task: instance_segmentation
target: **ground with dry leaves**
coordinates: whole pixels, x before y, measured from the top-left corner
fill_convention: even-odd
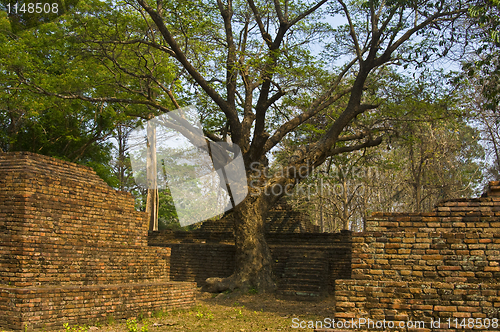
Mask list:
[[[265,294],[220,294],[216,296],[209,293],[197,292],[197,305],[189,310],[178,310],[164,314],[160,317],[153,317],[142,320],[137,317],[137,330],[139,332],[146,323],[148,332],[183,331],[204,332],[208,331],[229,332],[272,331],[314,331],[311,329],[302,329],[292,328],[292,318],[298,318],[302,320],[322,320],[328,317],[333,318],[334,303],[332,297],[319,302],[282,300],[273,295]],[[103,324],[97,327],[91,327],[96,332],[130,332],[125,321],[120,321],[109,324]]]

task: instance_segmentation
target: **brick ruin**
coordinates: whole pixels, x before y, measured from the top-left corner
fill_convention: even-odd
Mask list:
[[[334,292],[335,280],[351,278],[351,232],[331,233],[273,233],[267,232],[265,237],[272,253],[274,264],[274,274],[277,278],[277,290],[280,295],[302,299],[318,299]],[[150,233],[149,242],[150,246],[163,246],[171,249],[172,253],[170,260],[170,272],[171,280],[178,281],[195,281],[202,287],[208,277],[226,277],[231,275],[234,269],[234,238],[232,232],[204,232],[200,231],[186,232],[158,231]]]
[[[491,319],[500,317],[500,182],[491,182],[487,193],[480,198],[447,200],[441,203],[430,213],[376,213],[367,221],[365,232],[355,233],[347,231],[335,234],[317,233],[275,233],[268,231],[266,237],[275,261],[274,272],[277,280],[279,294],[299,296],[303,299],[319,298],[328,293],[333,296],[336,308],[333,318],[343,321],[361,318],[375,322],[392,321],[397,328],[399,323],[422,322],[426,328],[416,329],[405,324],[405,328],[384,329],[394,331],[468,331],[472,329],[447,328],[447,319],[461,323],[463,319]],[[149,245],[171,247],[171,279],[176,280],[191,280],[202,284],[207,277],[228,277],[234,269],[234,247],[233,234],[227,229],[210,227],[211,232],[154,232],[150,234]],[[430,328],[430,323],[440,321],[440,328]],[[359,331],[385,330],[371,327]],[[292,227],[282,229],[298,229]]]
[[[352,274],[349,280],[340,279],[335,281],[336,318],[348,320],[362,318],[378,321],[394,321],[396,328],[405,322],[424,322],[426,327],[418,331],[431,331],[431,322],[434,321],[435,327],[432,331],[469,331],[473,329],[456,327],[455,323],[489,319],[500,318],[500,182],[491,182],[488,192],[480,198],[451,200],[440,203],[431,213],[377,213],[368,221],[365,232],[352,234]],[[406,328],[397,328],[390,331],[413,331],[406,324]],[[451,329],[447,324],[449,318],[452,323]]]
[[[169,280],[169,248],[148,247],[148,226],[146,214],[134,210],[134,198],[129,193],[115,191],[107,185],[89,168],[31,153],[0,153],[0,327],[23,331],[26,324],[29,329],[62,329],[64,323],[86,323],[105,320],[109,317],[116,319],[173,308],[185,308],[193,305],[195,284],[191,282],[173,282]]]
[[[308,215],[301,211],[294,210],[285,202],[281,201],[269,212],[264,226],[266,239],[273,257],[274,267],[274,274],[277,279],[277,288],[278,294],[290,298],[312,300],[325,297],[333,292],[336,279],[345,278],[350,278],[351,270],[351,232],[344,232],[333,234],[319,233],[320,227],[311,223]],[[171,248],[172,252],[170,259],[170,275],[172,280],[181,281],[194,281],[201,286],[205,285],[205,280],[210,277],[229,277],[234,270],[235,258],[233,223],[225,221],[204,221],[200,228],[190,232],[165,230],[150,232],[149,245]]]
[[[311,224],[309,215],[303,211],[294,210],[289,204],[284,201],[280,201],[269,211],[264,225],[266,233],[320,233],[320,226]],[[219,220],[217,221],[212,220],[203,222],[199,230],[202,232],[228,232],[233,233],[233,223]]]
[[[231,227],[215,222],[205,223],[200,230],[189,232],[157,231],[148,234],[146,216],[134,210],[133,197],[129,194],[111,189],[89,168],[30,153],[7,153],[0,156],[0,326],[17,330],[24,329],[24,323],[34,328],[61,328],[63,323],[89,322],[111,316],[117,318],[176,307],[188,307],[194,304],[194,286],[203,284],[207,277],[228,277],[234,269],[234,239]],[[500,311],[500,182],[491,182],[488,192],[480,198],[450,200],[441,203],[430,213],[376,213],[367,221],[365,232],[320,233],[299,214],[286,208],[272,212],[267,220],[266,235],[275,263],[274,268],[279,294],[311,299],[333,294],[336,307],[333,317],[338,320],[365,319],[398,322],[418,321],[427,324],[426,329],[416,330],[407,327],[390,331],[430,331],[430,322],[440,319],[442,324],[434,331],[466,331],[471,329],[446,328],[446,319],[499,318]]]

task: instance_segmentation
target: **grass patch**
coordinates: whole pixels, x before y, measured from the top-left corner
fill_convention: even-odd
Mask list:
[[[332,298],[319,302],[304,302],[280,300],[273,295],[263,294],[238,294],[234,292],[213,298],[210,293],[197,293],[197,305],[189,309],[180,309],[169,311],[153,311],[150,318],[138,313],[137,317],[126,319],[116,319],[109,315],[96,330],[97,324],[77,326],[71,326],[67,325],[59,330],[63,332],[164,332],[178,331],[203,332],[212,331],[217,332],[284,331],[297,332],[297,329],[292,328],[292,318],[298,318],[302,320],[322,320],[327,317],[333,318],[334,310],[334,303]],[[310,329],[300,329],[300,331],[313,331]]]

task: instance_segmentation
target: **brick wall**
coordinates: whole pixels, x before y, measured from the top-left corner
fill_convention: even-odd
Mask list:
[[[177,244],[166,244],[172,251],[172,255],[170,259],[171,273],[171,281],[194,281],[200,286],[204,286],[206,278],[213,277],[226,277],[232,274],[234,267],[234,256],[235,252],[234,245],[211,243],[207,244],[195,243],[181,243]]]
[[[409,232],[421,232],[425,233],[434,232],[481,232],[496,233],[500,232],[500,182],[496,181],[491,181],[489,187],[488,192],[481,197],[468,199],[463,198],[444,201],[439,203],[433,211],[425,213],[374,213],[366,222],[365,231],[371,231],[396,232],[402,231]]]
[[[182,306],[194,303],[193,284],[177,284],[169,281],[169,248],[151,248],[147,246],[148,225],[146,214],[135,211],[133,197],[127,193],[115,191],[104,183],[90,168],[30,153],[0,153],[0,326],[15,329],[22,329],[27,322],[32,328],[61,328],[64,322],[72,323],[81,322],[105,315],[122,316],[138,310],[150,311],[154,309],[171,307],[179,299]],[[185,290],[185,295],[178,295],[177,288]]]
[[[500,233],[447,233],[379,232],[369,232],[365,233],[353,233],[353,269],[352,278],[360,280],[382,280],[389,279],[411,281],[424,279],[451,282],[491,282],[500,281]]]
[[[320,233],[320,226],[314,225],[310,222],[310,217],[303,211],[297,211],[292,209],[292,207],[285,202],[281,201],[269,211],[264,225],[266,233]],[[205,232],[233,232],[233,223],[230,221],[223,221],[217,220],[215,221],[204,221],[200,228],[200,231]]]
[[[367,328],[367,325],[357,331],[373,331],[377,330],[394,331],[486,331],[498,331],[499,327],[490,329],[480,328],[462,328],[454,322],[462,323],[463,318],[467,324],[469,319],[480,319],[483,324],[488,318],[491,325],[493,319],[499,319],[500,284],[432,282],[424,281],[401,281],[337,280],[335,319],[350,321],[362,319],[383,322],[393,322],[395,328],[387,329]],[[431,329],[431,321],[440,322],[440,324]],[[419,324],[420,329],[415,328],[418,322],[424,322]],[[479,323],[475,323],[471,326],[479,327]],[[451,321],[451,328],[447,323]]]
[[[500,228],[500,199],[498,182],[491,182],[489,192],[480,198],[453,200],[440,203],[431,213],[375,214],[368,224],[366,233],[353,233],[352,280],[336,280],[336,319],[350,319],[364,318],[379,321],[385,320],[396,322],[421,321],[428,325],[421,331],[430,331],[430,321],[441,320],[440,328],[433,328],[432,331],[470,331],[471,328],[447,327],[448,317],[452,322],[473,319],[498,319],[500,315]],[[413,331],[408,326],[394,330]],[[366,328],[362,331],[374,330]]]
[[[292,208],[286,204],[282,204],[268,213],[265,225],[266,232],[271,233],[320,233],[320,226],[314,225],[310,222],[310,217],[305,212],[292,210]]]
[[[170,258],[171,274],[171,279],[175,281],[195,281],[202,286],[208,277],[226,277],[232,274],[234,267],[234,238],[231,232],[205,232],[197,231],[189,232],[162,230],[149,233],[149,245],[155,246],[171,247],[172,253]],[[274,273],[278,280],[285,274],[286,268],[292,257],[305,263],[309,262],[311,256],[307,253],[323,253],[322,259],[327,265],[325,284],[329,291],[333,291],[336,278],[351,278],[351,232],[333,233],[266,233],[266,238],[273,257],[274,265]]]
[[[306,266],[311,262],[312,258],[319,255],[319,263],[323,260],[326,264],[326,269],[315,276],[326,283],[325,287],[329,294],[333,294],[335,289],[335,281],[338,279],[346,279],[351,278],[351,257],[352,253],[351,238],[351,232],[344,232],[340,233],[335,233],[283,234],[275,233],[267,234],[267,240],[271,250],[275,264],[274,268],[275,274],[278,278],[278,284],[284,286],[281,282],[280,278],[286,275],[286,268],[293,259],[294,263]],[[314,280],[305,280],[301,282],[314,284]]]
[[[89,324],[97,321],[106,322],[108,316],[116,319],[134,317],[140,314],[148,316],[157,311],[171,310],[173,308],[190,308],[194,303],[194,287],[192,283],[164,282],[148,282],[144,283],[136,282],[124,284],[110,284],[79,286],[21,287],[0,287],[0,306],[3,312],[0,316],[2,327],[18,330],[24,329],[24,325],[28,324],[28,329],[52,329],[63,330],[63,323],[78,324]]]

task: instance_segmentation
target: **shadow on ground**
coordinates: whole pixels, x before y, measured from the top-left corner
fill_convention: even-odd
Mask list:
[[[245,306],[248,310],[255,311],[262,311],[277,314],[283,317],[303,317],[307,316],[324,317],[328,317],[333,318],[335,306],[334,297],[330,296],[320,301],[302,301],[283,299],[274,294],[245,294],[231,293],[227,294],[221,293],[219,295],[203,292],[198,292],[197,296],[198,304],[210,306],[215,305],[231,307]]]

